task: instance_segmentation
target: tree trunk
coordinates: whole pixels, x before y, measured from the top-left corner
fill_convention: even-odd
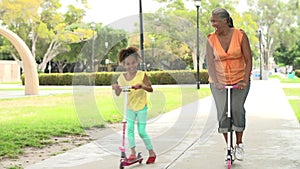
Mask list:
[[[58,49],[58,48],[63,44],[54,40],[52,40],[47,50],[47,51],[44,56],[43,59],[42,64],[41,62],[38,66],[38,69],[43,72],[45,71],[46,66],[49,61],[50,61],[59,54]]]

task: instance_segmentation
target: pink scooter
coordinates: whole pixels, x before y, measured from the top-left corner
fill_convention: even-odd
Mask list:
[[[141,164],[143,160],[143,157],[141,156],[141,152],[139,152],[136,159],[132,160],[128,160],[127,155],[126,157],[125,140],[125,134],[127,121],[126,120],[126,116],[128,100],[128,94],[133,87],[131,86],[122,86],[121,88],[124,93],[124,109],[123,122],[122,120],[123,126],[122,142],[122,146],[119,147],[120,151],[121,151],[120,168],[120,169],[124,169],[125,166],[129,166],[136,163],[140,163]]]

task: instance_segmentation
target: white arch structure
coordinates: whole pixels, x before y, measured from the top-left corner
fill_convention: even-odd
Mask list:
[[[24,71],[25,85],[25,95],[38,95],[39,93],[39,83],[37,70],[35,61],[33,57],[31,52],[26,44],[18,35],[11,31],[1,26],[0,27],[0,34],[9,40],[14,46],[17,50],[21,58],[23,66]]]

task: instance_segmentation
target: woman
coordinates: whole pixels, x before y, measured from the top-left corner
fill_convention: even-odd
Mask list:
[[[224,88],[225,85],[236,85],[237,89],[232,90],[231,114],[233,122],[232,125],[232,129],[236,134],[236,144],[234,148],[231,142],[233,157],[239,160],[243,160],[244,156],[243,133],[245,129],[245,113],[244,104],[250,88],[250,78],[252,67],[252,56],[249,41],[247,35],[243,30],[234,28],[232,19],[227,11],[222,8],[217,8],[212,11],[211,18],[211,23],[215,30],[215,31],[208,35],[207,46],[207,59],[210,87],[215,101],[218,114],[219,127],[218,132],[223,134],[227,144],[228,121],[226,112],[227,110],[227,100],[226,91]]]

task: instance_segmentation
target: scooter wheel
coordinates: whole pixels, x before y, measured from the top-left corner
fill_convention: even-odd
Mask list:
[[[227,164],[228,169],[231,169],[231,164],[232,164],[230,159],[229,161],[228,159]]]
[[[124,169],[124,167],[122,163],[120,163],[120,169]]]

